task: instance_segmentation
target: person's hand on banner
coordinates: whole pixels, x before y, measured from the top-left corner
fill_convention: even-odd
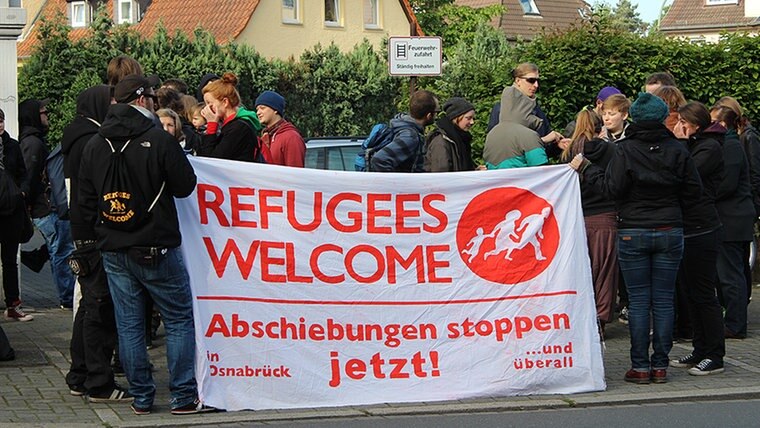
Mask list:
[[[592,163],[584,157],[583,154],[578,154],[570,161],[568,165],[573,169],[580,173],[583,173],[587,167]]]

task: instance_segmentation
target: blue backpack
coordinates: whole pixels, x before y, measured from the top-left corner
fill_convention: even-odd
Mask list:
[[[52,152],[48,156],[46,162],[46,173],[50,186],[50,193],[49,198],[51,205],[55,210],[60,219],[69,220],[69,210],[68,195],[64,173],[64,157],[59,143]]]
[[[369,135],[362,144],[362,150],[357,155],[355,161],[355,171],[371,171],[371,159],[373,155],[393,141],[394,135],[393,129],[389,124],[383,123],[379,123],[374,125]]]

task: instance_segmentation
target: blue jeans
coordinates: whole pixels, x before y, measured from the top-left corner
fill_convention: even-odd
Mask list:
[[[103,252],[102,256],[114,305],[119,341],[120,357],[130,386],[129,391],[134,397],[134,405],[143,408],[150,408],[153,404],[156,389],[151,371],[146,348],[145,325],[145,300],[148,293],[160,310],[166,333],[166,352],[172,408],[182,407],[193,402],[197,397],[197,386],[194,374],[195,354],[195,338],[191,294],[188,277],[179,248],[168,249],[167,257],[154,267],[138,264],[124,252]]]
[[[680,227],[665,230],[653,229],[619,229],[618,234],[618,247],[619,261],[629,296],[628,318],[631,341],[631,353],[632,369],[644,371],[667,368],[669,363],[668,355],[672,347],[672,335],[674,319],[674,303],[675,281],[683,251],[683,231]],[[653,317],[652,353],[651,360],[649,356],[650,336],[650,310]]]
[[[70,307],[72,306],[75,281],[74,276],[68,264],[68,259],[74,249],[73,241],[71,236],[70,225],[70,221],[59,219],[56,213],[53,212],[44,217],[33,219],[33,223],[40,232],[44,238],[50,255],[51,267],[53,279],[57,289],[60,304]]]

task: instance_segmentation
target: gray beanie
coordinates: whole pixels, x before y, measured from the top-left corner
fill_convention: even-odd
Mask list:
[[[465,99],[460,97],[454,97],[447,100],[444,104],[443,109],[447,118],[452,120],[470,111],[475,110],[475,107]]]
[[[668,117],[669,113],[668,107],[662,99],[649,93],[641,92],[636,100],[630,107],[629,112],[633,122],[657,122],[662,123]]]

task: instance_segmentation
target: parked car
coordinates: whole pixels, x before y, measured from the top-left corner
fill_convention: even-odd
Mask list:
[[[305,141],[306,145],[305,167],[317,169],[333,170],[354,171],[354,162],[357,154],[361,152],[361,145],[366,137],[360,136],[353,136],[351,137],[328,137],[310,138]]]

